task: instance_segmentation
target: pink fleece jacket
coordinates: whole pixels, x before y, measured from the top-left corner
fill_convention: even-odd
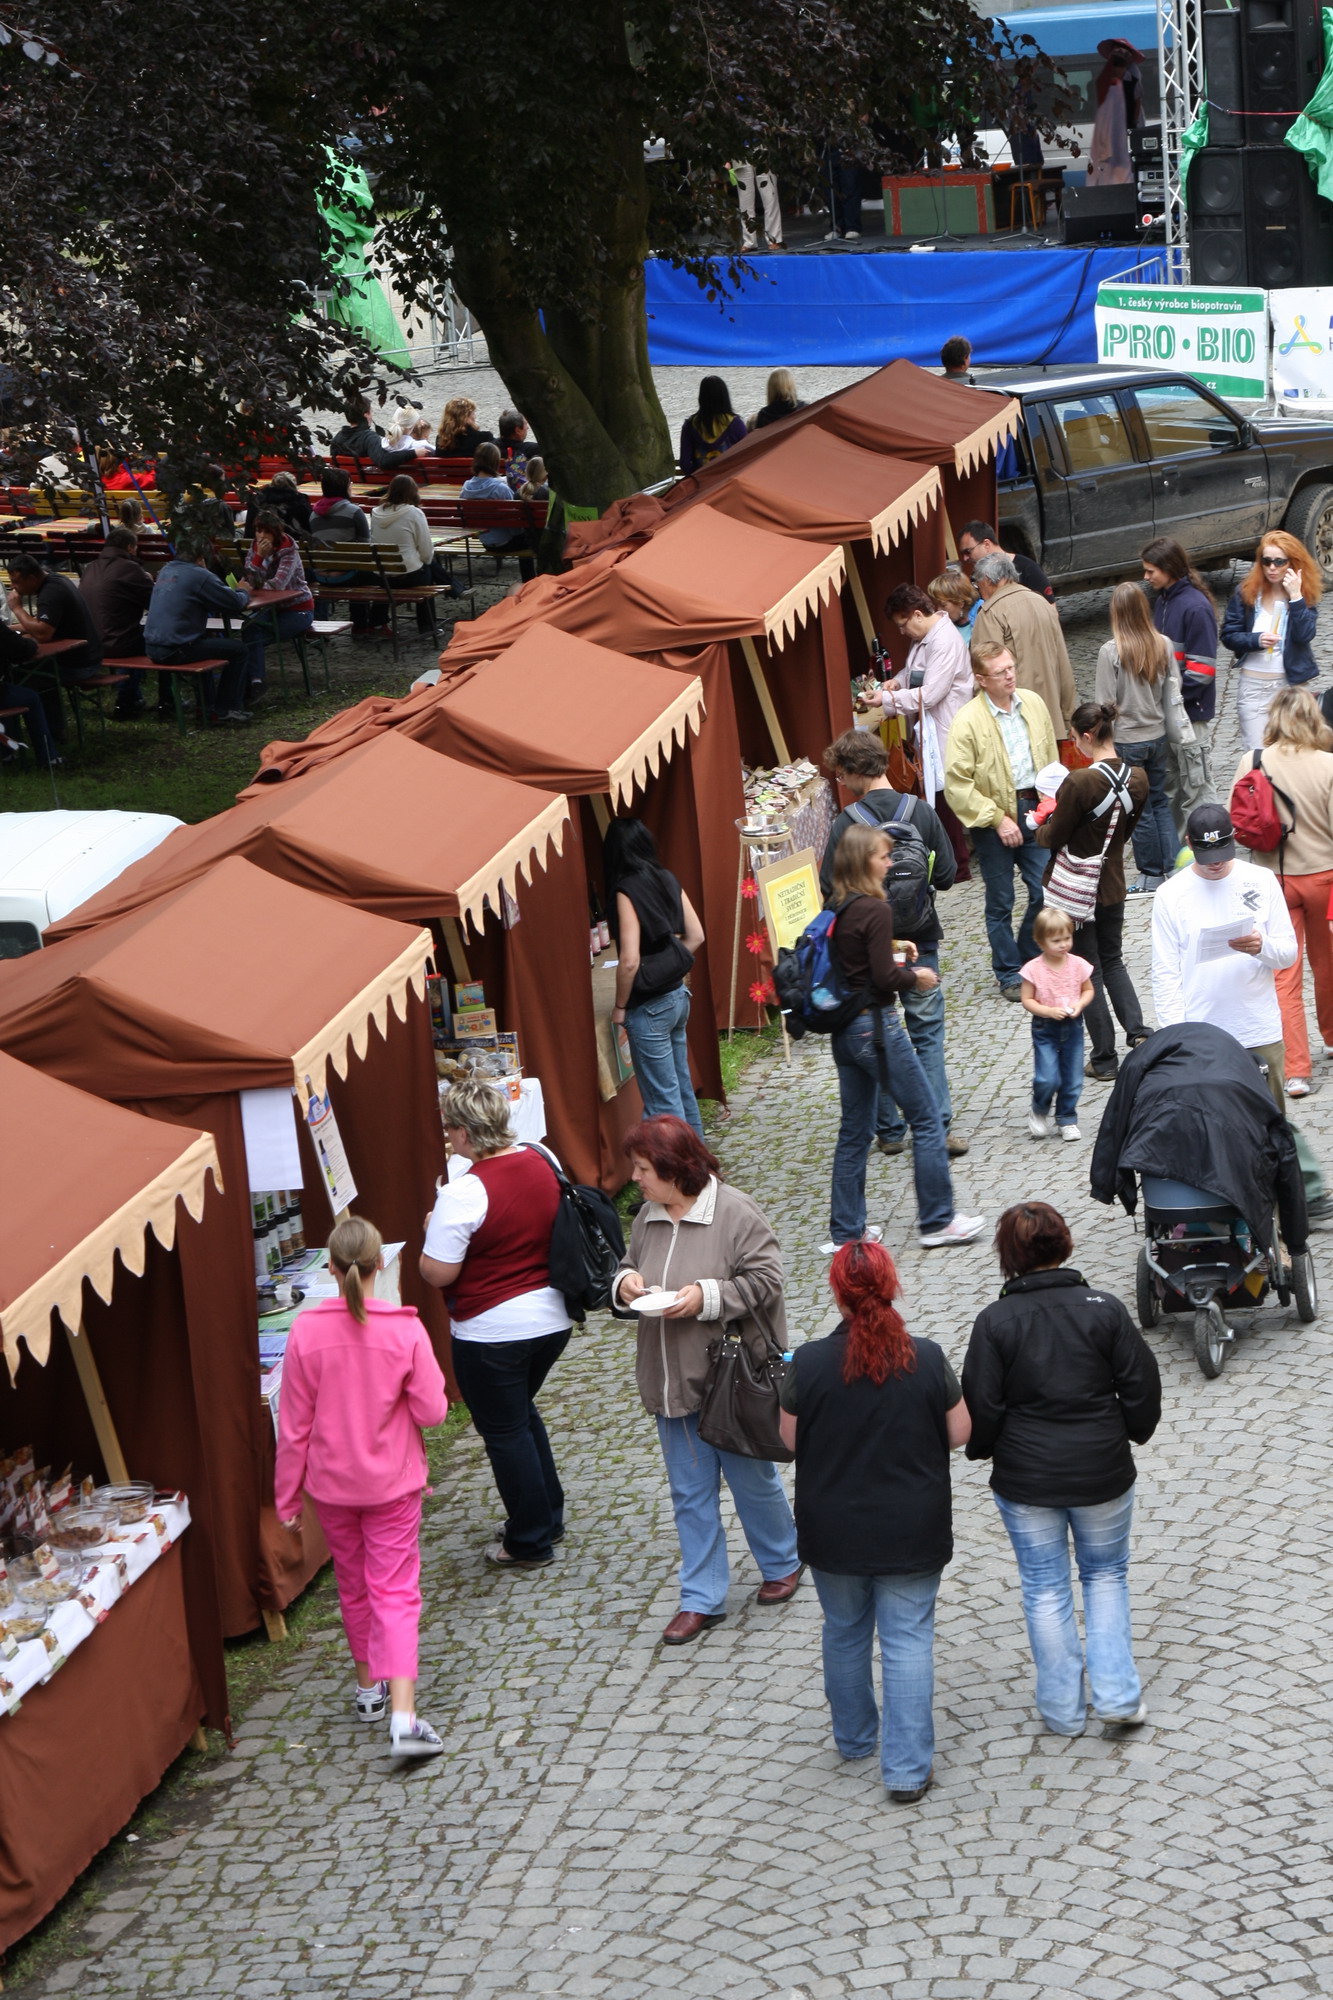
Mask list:
[[[444,1378],[416,1310],[371,1299],[366,1302],[368,1323],[358,1323],[340,1299],[322,1301],[297,1315],[286,1348],[279,1404],[280,1430],[276,1456],[275,1501],[280,1520],[298,1513],[303,1488],[312,1498],[339,1505],[366,1506],[388,1502],[425,1487],[427,1468],[421,1429],[441,1423],[448,1409]]]

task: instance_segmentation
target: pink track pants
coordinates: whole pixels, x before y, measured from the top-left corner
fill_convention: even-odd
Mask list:
[[[332,1559],[346,1634],[354,1661],[365,1661],[374,1680],[418,1678],[418,1632],[421,1608],[419,1537],[423,1494],[418,1490],[377,1506],[358,1507],[313,1501]]]

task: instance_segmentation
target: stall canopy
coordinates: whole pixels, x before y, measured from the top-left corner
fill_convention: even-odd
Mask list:
[[[431,1186],[444,1161],[425,987],[431,935],[313,894],[234,856],[143,907],[6,966],[0,986],[0,1048],[66,1082],[164,1121],[213,1133],[225,1189],[209,1201],[226,1226],[203,1230],[187,1333],[214,1506],[218,1590],[227,1634],[252,1630],[263,1608],[286,1602],[324,1555],[279,1528],[271,1506],[272,1425],[260,1397],[250,1190],[239,1093],[269,1087],[329,1094],[360,1192],[357,1206],[392,1240],[404,1239],[403,1290],[443,1344],[447,1330],[438,1295],[419,1286],[416,1269]],[[304,1165],[306,1230],[316,1244],[326,1238],[333,1217],[303,1125],[298,1127]],[[67,1181],[77,1186],[82,1171],[77,1151],[67,1161]]]
[[[939,470],[869,451],[831,432],[808,426],[790,433],[768,452],[754,458],[743,457],[730,478],[718,481],[707,504],[732,518],[803,540],[845,543],[868,539],[877,550],[889,549],[940,502]]]
[[[949,466],[962,476],[995,457],[1003,443],[1018,427],[1019,406],[1013,398],[943,379],[907,360],[897,360],[811,408],[811,422],[853,442],[917,463]]]
[[[0,1149],[0,1211],[6,1219],[0,1266],[0,1334],[11,1379],[18,1373],[20,1338],[36,1361],[45,1366],[50,1356],[52,1312],[76,1335],[81,1325],[84,1280],[104,1303],[111,1298],[116,1258],[136,1277],[144,1272],[149,1231],[169,1251],[175,1243],[179,1201],[196,1222],[202,1213],[207,1175],[221,1182],[216,1148],[211,1135],[166,1126],[104,1102],[0,1054],[0,1097],[13,1143]]]
[[[487,903],[498,913],[502,890],[515,895],[520,878],[531,879],[535,865],[546,866],[551,842],[559,849],[568,815],[567,801],[463,763],[444,760],[402,733],[380,729],[370,740],[314,768],[296,784],[257,787],[235,807],[195,826],[181,828],[97,897],[77,909],[49,935],[72,937],[206,874],[225,855],[240,855],[300,886],[409,922],[460,916],[479,926]]]

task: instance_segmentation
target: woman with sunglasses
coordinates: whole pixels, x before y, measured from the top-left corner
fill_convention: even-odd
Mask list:
[[[1319,671],[1312,652],[1322,580],[1318,564],[1301,542],[1283,531],[1272,531],[1261,539],[1251,571],[1230,598],[1222,626],[1221,639],[1233,652],[1240,670],[1238,712],[1243,742],[1251,753],[1263,747],[1269,705],[1282,686],[1295,686],[1315,679]]]

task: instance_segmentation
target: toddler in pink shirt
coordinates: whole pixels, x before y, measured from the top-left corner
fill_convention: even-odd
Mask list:
[[[1083,1013],[1094,997],[1091,963],[1073,954],[1074,924],[1068,913],[1049,904],[1039,911],[1034,924],[1034,938],[1042,954],[1020,967],[1021,1002],[1031,1016],[1034,1070],[1032,1105],[1028,1117],[1029,1130],[1034,1138],[1050,1138],[1058,1127],[1062,1140],[1077,1141],[1081,1136],[1076,1117],[1084,1070]]]

